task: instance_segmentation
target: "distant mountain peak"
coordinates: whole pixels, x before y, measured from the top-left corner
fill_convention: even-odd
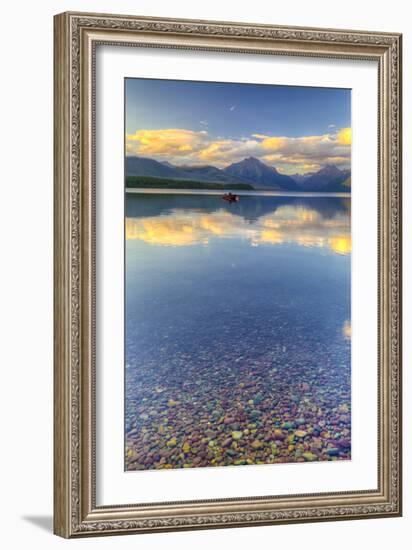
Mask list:
[[[281,174],[272,166],[268,166],[260,160],[252,156],[251,156],[232,164],[225,168],[224,171],[233,176],[240,178],[257,186],[256,188],[276,190],[295,190],[297,187],[296,182],[288,176]]]
[[[229,184],[248,183],[234,177],[222,170],[210,165],[201,165],[179,166],[173,165],[167,161],[158,161],[149,158],[134,156],[126,156],[126,176],[132,176],[162,178],[172,180],[190,180],[202,182]]]
[[[231,164],[230,166],[237,166],[237,165],[261,169],[259,168],[272,170],[277,173],[276,167],[265,164],[264,162],[257,158],[252,156],[248,156],[250,157],[246,157],[242,160]],[[230,167],[229,166],[225,168],[225,169]]]
[[[266,167],[271,167],[269,166],[259,159],[253,156],[248,156],[250,157],[246,157],[239,163],[262,165]]]
[[[341,171],[336,165],[332,164],[326,164],[325,166],[318,171],[318,173],[334,175],[339,175],[342,173]]]
[[[173,168],[176,167],[168,161],[162,161],[161,163],[166,166]]]
[[[295,177],[295,179],[302,190],[307,191],[343,192],[347,192],[350,185],[350,183],[344,183],[350,176],[350,170],[341,170],[333,164],[327,164],[315,173],[304,175],[299,177]]]

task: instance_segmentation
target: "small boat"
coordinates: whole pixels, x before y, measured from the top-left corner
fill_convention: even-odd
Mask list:
[[[229,192],[230,193],[225,193],[222,197],[222,199],[228,202],[238,202],[239,200],[239,196]]]

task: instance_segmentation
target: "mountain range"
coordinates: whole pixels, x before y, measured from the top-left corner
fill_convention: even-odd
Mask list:
[[[145,178],[163,179],[166,181],[175,180],[198,182],[205,184],[209,183],[233,186],[237,184],[247,184],[257,190],[296,191],[319,192],[350,192],[350,170],[341,170],[334,165],[327,165],[315,173],[299,174],[290,176],[279,173],[275,167],[269,166],[254,157],[248,157],[239,162],[231,164],[222,169],[210,165],[194,166],[176,166],[166,161],[160,162],[146,157],[128,156],[126,160],[126,177],[136,180],[140,177]]]

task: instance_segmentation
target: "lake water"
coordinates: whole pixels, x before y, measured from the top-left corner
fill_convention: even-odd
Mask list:
[[[133,470],[318,461],[351,459],[350,335],[350,275],[351,265],[350,198],[345,197],[241,195],[239,203],[227,204],[219,195],[195,194],[146,193],[126,194],[126,264],[125,361],[126,365],[125,410],[125,469]]]

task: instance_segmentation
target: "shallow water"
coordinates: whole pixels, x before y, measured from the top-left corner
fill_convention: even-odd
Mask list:
[[[164,194],[126,194],[126,355],[125,466],[128,470],[350,459],[350,199],[339,197],[242,196],[238,203],[228,205],[217,195],[191,194],[180,195]]]

